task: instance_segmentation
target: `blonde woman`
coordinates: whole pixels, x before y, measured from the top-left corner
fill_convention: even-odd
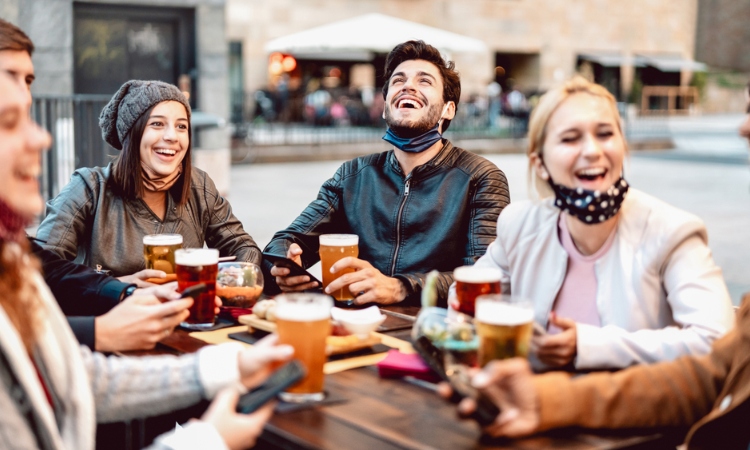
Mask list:
[[[680,355],[709,353],[711,342],[728,331],[733,323],[732,305],[720,270],[715,264],[707,244],[707,233],[702,220],[629,186],[622,171],[627,150],[614,97],[603,87],[577,77],[543,95],[530,120],[528,157],[530,181],[539,197],[536,201],[516,202],[507,207],[498,218],[497,238],[476,265],[499,267],[503,273],[503,291],[529,298],[533,302],[536,321],[547,329],[547,335],[533,337],[532,351],[543,367],[563,367],[579,369],[620,368],[639,363],[676,359]]]

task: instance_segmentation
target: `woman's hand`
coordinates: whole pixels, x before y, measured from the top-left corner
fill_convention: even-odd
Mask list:
[[[270,402],[251,414],[236,413],[236,406],[240,395],[235,388],[226,388],[218,393],[201,419],[214,426],[230,450],[243,450],[254,446],[257,438],[261,433],[265,424],[272,415],[275,402]]]
[[[550,323],[560,328],[562,332],[555,334],[548,334],[541,336],[536,336],[532,337],[532,350],[536,355],[540,361],[551,367],[562,367],[573,363],[577,353],[577,337],[576,324],[572,319],[558,317],[554,312],[550,314]]]
[[[251,388],[256,386],[263,382],[274,369],[278,367],[281,363],[290,360],[294,353],[293,347],[286,345],[277,345],[278,341],[278,335],[272,334],[260,340],[250,348],[239,353],[238,358],[238,365],[240,373],[241,381],[246,387]]]
[[[157,297],[152,295],[132,295],[103,315],[95,318],[95,350],[105,352],[152,349],[156,343],[169,335],[177,325],[189,317],[188,308],[194,303],[192,298],[180,299],[161,303]]]

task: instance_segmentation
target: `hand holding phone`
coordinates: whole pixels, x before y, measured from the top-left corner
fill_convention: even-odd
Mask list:
[[[500,411],[498,407],[488,399],[480,394],[470,383],[470,381],[459,375],[453,376],[446,373],[442,351],[438,348],[425,336],[420,336],[413,345],[418,354],[423,358],[429,367],[439,375],[442,379],[450,384],[452,388],[452,394],[449,400],[453,403],[457,404],[464,398],[469,397],[474,399],[477,405],[476,410],[469,416],[476,421],[482,426],[486,426],[494,422]]]
[[[286,268],[290,270],[289,276],[308,276],[311,282],[317,282],[319,287],[321,287],[322,283],[308,271],[294,261],[284,256],[271,253],[267,253],[263,252],[263,258],[267,260],[276,266]]]
[[[269,377],[264,383],[247,393],[241,396],[237,404],[237,412],[248,414],[254,412],[277,395],[300,381],[304,378],[306,371],[305,367],[300,361],[295,359],[285,364],[274,372]]]
[[[181,292],[180,298],[192,297],[194,298],[198,295],[206,291],[208,286],[204,283],[199,283],[189,287],[185,289]]]

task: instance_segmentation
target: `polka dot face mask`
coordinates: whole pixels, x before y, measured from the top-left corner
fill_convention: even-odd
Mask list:
[[[578,187],[573,189],[555,183],[549,178],[548,182],[555,194],[555,206],[562,210],[567,212],[585,224],[594,224],[601,223],[613,217],[619,210],[630,186],[621,175],[621,178],[605,191],[589,190]]]

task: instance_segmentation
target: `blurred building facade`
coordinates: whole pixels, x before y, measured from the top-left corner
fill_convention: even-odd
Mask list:
[[[33,58],[37,78],[32,87],[32,95],[71,96],[77,94],[103,94],[111,96],[122,83],[129,79],[156,79],[172,83],[191,93],[192,107],[227,120],[229,111],[228,52],[225,36],[225,5],[223,0],[94,0],[83,2],[68,0],[0,0],[0,16],[19,26],[30,36],[36,47]],[[229,139],[226,130],[213,129],[200,132],[199,146],[209,149],[228,149]]]
[[[696,52],[696,57],[715,68],[732,70],[744,72],[750,72],[750,52],[748,48],[750,41],[750,0],[699,0],[699,11],[697,27]]]
[[[270,40],[322,25],[370,13],[379,13],[420,23],[481,40],[490,49],[484,54],[451,54],[462,76],[463,93],[466,97],[487,95],[488,85],[496,81],[506,93],[514,84],[528,95],[544,90],[580,71],[606,86],[621,100],[631,99],[643,85],[683,85],[689,82],[693,70],[700,70],[702,65],[694,63],[694,56],[698,0],[631,0],[590,0],[571,2],[552,0],[476,0],[459,2],[444,0],[227,0],[227,36],[235,47],[234,89],[251,93],[264,89],[274,89],[281,79],[283,89],[309,83],[311,78],[326,79],[334,70],[344,84],[351,84],[362,72],[361,65],[374,64],[375,88],[383,84],[379,77],[384,55],[372,55],[369,61],[359,57],[332,59],[309,59],[304,55],[282,55],[296,58],[295,68],[287,73],[269,73],[271,62],[263,47]]]

